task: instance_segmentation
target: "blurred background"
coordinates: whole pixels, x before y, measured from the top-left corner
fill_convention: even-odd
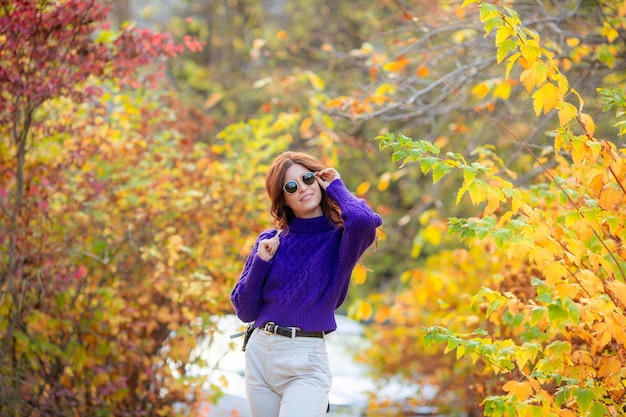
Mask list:
[[[0,114],[0,289],[0,414],[8,416],[246,416],[241,394],[242,362],[240,340],[224,337],[244,325],[233,321],[229,295],[257,234],[272,223],[264,190],[265,172],[273,157],[284,150],[306,150],[338,169],[347,186],[384,218],[377,240],[354,273],[348,300],[337,313],[345,336],[329,340],[337,374],[331,408],[332,415],[484,415],[484,398],[501,394],[508,377],[484,372],[482,359],[456,361],[454,344],[429,343],[426,328],[436,325],[462,334],[486,328],[493,336],[542,343],[550,340],[548,321],[525,322],[517,310],[484,289],[513,294],[524,302],[538,297],[535,278],[543,276],[537,263],[507,259],[493,239],[469,243],[450,231],[450,218],[480,219],[485,208],[459,191],[467,177],[429,171],[429,162],[405,163],[420,150],[404,153],[384,144],[383,137],[429,142],[456,161],[476,161],[475,171],[494,169],[522,190],[536,190],[534,203],[542,207],[560,199],[549,193],[545,172],[565,165],[555,154],[554,139],[562,114],[533,108],[531,87],[555,76],[542,68],[513,66],[480,21],[490,12],[469,1],[382,0],[322,1],[247,0],[123,1],[68,0],[57,2],[1,1]],[[541,39],[542,54],[568,77],[572,102],[594,116],[594,134],[623,147],[615,128],[618,105],[598,94],[598,88],[623,92],[626,3],[619,1],[509,1],[493,3],[522,20],[529,39]],[[618,335],[614,341],[612,356],[624,349]]]

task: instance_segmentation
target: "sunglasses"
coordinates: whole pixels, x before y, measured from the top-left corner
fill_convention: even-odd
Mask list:
[[[292,194],[296,192],[298,188],[298,184],[296,180],[289,180],[284,184],[283,189],[286,193]],[[314,172],[307,172],[301,176],[302,182],[306,185],[312,185],[316,181]]]

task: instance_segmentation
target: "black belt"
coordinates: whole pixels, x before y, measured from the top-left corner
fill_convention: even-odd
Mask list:
[[[261,328],[265,333],[279,335],[287,337],[292,337],[293,333],[293,328],[280,326],[272,322],[269,322],[265,324],[265,326]],[[324,332],[306,332],[295,329],[295,337],[307,337],[324,338]]]

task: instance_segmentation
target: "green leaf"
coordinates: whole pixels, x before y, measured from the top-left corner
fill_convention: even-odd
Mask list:
[[[426,174],[432,170],[434,169],[434,167],[441,163],[440,159],[436,157],[423,157],[420,162],[420,166],[422,174]]]
[[[486,330],[478,328],[471,333],[472,336],[486,337],[488,336],[488,332]]]
[[[500,17],[498,9],[495,5],[484,2],[480,6],[480,13],[481,21],[485,22],[486,21],[491,19],[498,18]]]
[[[595,397],[594,393],[590,390],[582,388],[578,388],[573,391],[573,394],[579,406],[581,411],[580,415],[585,415],[590,410]]]
[[[548,307],[548,315],[551,325],[557,328],[559,328],[568,322],[569,316],[569,312],[565,311],[561,306],[562,305],[553,304]]]
[[[516,50],[517,46],[517,44],[515,41],[511,39],[507,39],[500,43],[500,44],[497,51],[497,61],[499,65],[508,55],[510,53],[515,50]]]
[[[606,416],[610,414],[605,404],[597,402],[594,402],[591,408],[590,417],[602,417]]]
[[[555,404],[557,407],[561,407],[561,406],[569,401],[571,397],[571,387],[569,386],[562,386],[557,389],[557,392],[555,398]]]
[[[598,51],[598,60],[603,63],[607,65],[607,67],[612,68],[615,66],[615,56],[612,51],[612,47],[609,45],[604,44],[599,46]]]
[[[448,173],[450,172],[451,168],[448,164],[444,163],[441,163],[436,166],[433,172],[433,183],[436,183]]]
[[[535,326],[541,321],[542,321],[547,311],[546,307],[538,306],[533,309],[531,316],[530,324],[531,326]]]

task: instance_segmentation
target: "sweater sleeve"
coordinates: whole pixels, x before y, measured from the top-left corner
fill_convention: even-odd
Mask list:
[[[364,200],[353,196],[347,189],[341,179],[335,179],[327,188],[327,192],[330,198],[338,204],[341,209],[344,223],[344,228],[339,251],[339,267],[338,276],[341,282],[337,282],[339,293],[335,308],[339,307],[344,301],[349,287],[350,278],[353,270],[361,256],[374,241],[376,236],[376,228],[382,224],[382,218],[371,209]]]
[[[272,231],[267,231],[259,235],[247,259],[243,270],[239,280],[231,292],[231,300],[237,316],[244,322],[255,321],[262,308],[262,300],[261,293],[264,282],[271,265],[271,261],[265,261],[257,255],[259,242],[260,240],[268,238],[272,236]]]

